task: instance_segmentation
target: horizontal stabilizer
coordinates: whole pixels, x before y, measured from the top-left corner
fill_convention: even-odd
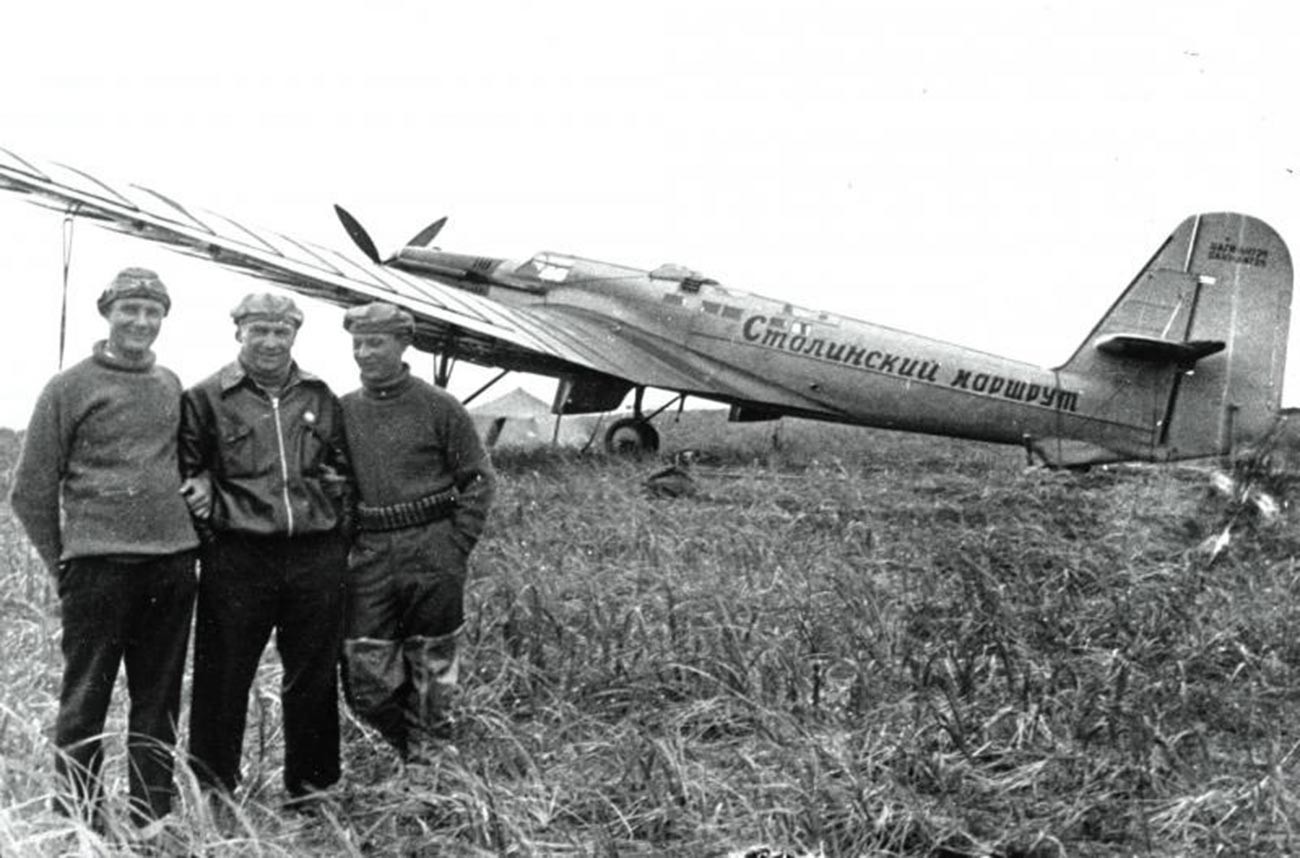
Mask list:
[[[1176,341],[1134,334],[1107,334],[1098,338],[1095,343],[1096,349],[1107,354],[1147,362],[1190,366],[1203,358],[1222,351],[1227,344],[1219,340]]]

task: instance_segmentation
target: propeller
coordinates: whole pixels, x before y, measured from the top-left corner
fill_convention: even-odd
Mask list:
[[[447,217],[445,216],[433,222],[418,233],[408,242],[408,246],[413,246],[426,247],[432,243],[447,221]]]
[[[343,208],[336,204],[334,208],[338,217],[345,229],[356,245],[372,262],[378,265],[383,265],[376,246],[364,228],[352,215]]]
[[[342,207],[336,204],[333,208],[349,236],[366,257],[378,265],[387,265],[397,257],[393,256],[386,260],[381,259],[376,245],[360,222]],[[408,242],[407,246],[426,247],[433,241],[447,222],[445,215],[424,228]]]

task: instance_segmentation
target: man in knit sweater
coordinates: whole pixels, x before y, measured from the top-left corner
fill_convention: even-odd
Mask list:
[[[216,793],[233,793],[239,782],[249,694],[263,650],[273,632],[283,667],[281,697],[285,743],[284,780],[292,807],[310,808],[318,794],[340,778],[337,662],[342,633],[347,543],[342,531],[348,501],[350,470],[338,401],[324,381],[298,367],[291,351],[304,316],[290,298],[270,293],[248,294],[231,312],[240,346],[238,358],[184,393],[179,457],[191,508],[211,535],[204,545],[195,624],[195,658],[190,719],[190,749],[201,786]]]
[[[169,813],[173,794],[173,743],[195,591],[194,550],[198,543],[181,491],[177,452],[181,386],[174,373],[156,364],[151,348],[171,304],[167,290],[154,271],[129,267],[118,274],[99,298],[98,306],[108,325],[108,339],[96,343],[91,356],[54,377],[39,395],[14,476],[11,504],[37,552],[56,580],[61,612],[64,669],[55,731],[56,769],[67,791],[56,799],[56,809],[102,822],[101,735],[119,665],[124,661],[130,698],[128,750],[132,818],[142,823]]]
[[[363,387],[342,397],[345,429],[354,464],[359,500],[355,515],[356,535],[349,559],[347,620],[343,659],[344,688],[353,711],[379,731],[407,762],[426,762],[441,740],[450,737],[450,701],[458,680],[458,633],[463,623],[463,595],[469,554],[481,535],[495,488],[495,474],[466,409],[447,392],[413,376],[401,357],[413,338],[413,318],[395,305],[379,302],[350,309],[343,322],[351,336]]]

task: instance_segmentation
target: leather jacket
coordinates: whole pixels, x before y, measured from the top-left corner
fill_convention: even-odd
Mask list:
[[[352,471],[346,445],[339,402],[324,381],[293,365],[288,382],[278,396],[271,397],[250,378],[237,360],[185,392],[183,397],[179,452],[182,476],[209,480],[213,502],[209,528],[215,533],[289,537],[328,532],[345,525],[351,498]]]

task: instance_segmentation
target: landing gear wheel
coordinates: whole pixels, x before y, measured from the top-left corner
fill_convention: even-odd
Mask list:
[[[604,442],[605,451],[612,455],[625,455],[636,456],[652,454],[658,451],[660,444],[659,432],[643,418],[627,417],[617,420],[611,424],[605,435]]]

